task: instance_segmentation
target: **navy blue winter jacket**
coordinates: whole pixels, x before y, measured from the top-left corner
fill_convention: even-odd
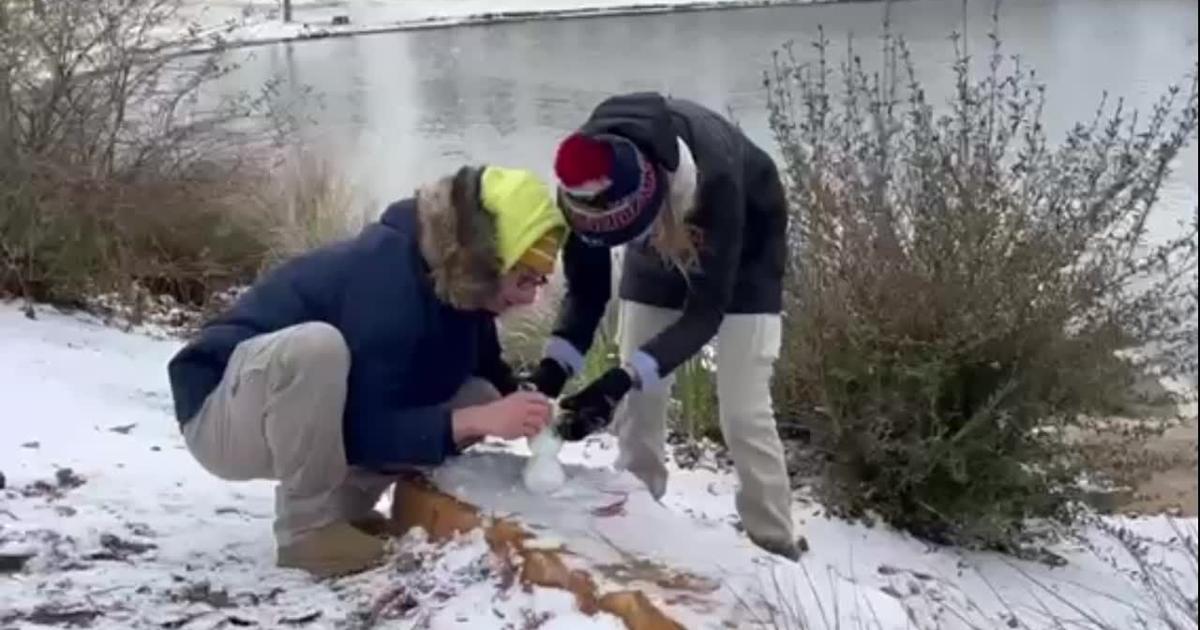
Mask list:
[[[347,397],[343,418],[345,450],[349,464],[383,471],[397,465],[435,465],[456,452],[447,402],[472,374],[491,380],[504,394],[511,390],[511,372],[501,359],[494,318],[490,313],[459,311],[437,299],[428,276],[428,266],[418,249],[416,203],[410,199],[390,205],[379,222],[370,224],[355,238],[317,249],[284,263],[250,288],[229,311],[205,325],[197,337],[172,359],[168,368],[177,418],[183,424],[193,418],[220,381],[232,351],[243,340],[305,322],[326,322],[340,330],[352,354]]]

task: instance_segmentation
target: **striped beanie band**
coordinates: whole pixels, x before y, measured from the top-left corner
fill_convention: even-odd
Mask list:
[[[581,239],[593,245],[613,247],[626,243],[646,233],[651,227],[663,202],[668,187],[663,171],[653,163],[630,140],[614,135],[590,136],[577,133],[566,138],[558,148],[554,166],[559,188],[559,199],[568,224]]]

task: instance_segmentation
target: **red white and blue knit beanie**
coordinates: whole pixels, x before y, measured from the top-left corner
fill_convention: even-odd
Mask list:
[[[615,135],[587,135],[576,133],[568,137],[559,145],[554,166],[560,192],[559,199],[567,222],[580,238],[591,245],[615,247],[648,233],[665,198],[668,185],[664,171],[657,167],[631,140]]]

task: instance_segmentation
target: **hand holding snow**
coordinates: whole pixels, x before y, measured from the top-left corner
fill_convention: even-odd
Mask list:
[[[555,491],[565,483],[565,472],[558,458],[558,454],[563,444],[562,439],[557,435],[553,423],[546,426],[535,436],[528,441],[531,454],[523,472],[523,480],[526,488],[531,492],[539,494],[545,494]]]

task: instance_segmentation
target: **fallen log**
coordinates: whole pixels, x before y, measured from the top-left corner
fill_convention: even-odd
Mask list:
[[[520,524],[503,518],[485,517],[479,509],[441,491],[423,477],[411,476],[398,480],[394,492],[391,516],[395,533],[402,534],[415,527],[421,527],[433,542],[445,542],[457,535],[481,528],[489,548],[503,566],[527,588],[534,586],[564,590],[572,593],[580,612],[591,615],[602,611],[617,617],[631,630],[683,630],[683,626],[665,613],[641,591],[629,589],[601,592],[594,578],[584,569],[570,569],[562,557],[568,550],[532,548],[526,544],[536,537]]]
[[[838,622],[847,627],[907,628],[907,616],[902,603],[884,591],[841,576],[813,579],[810,570],[759,549],[729,524],[679,513],[654,498],[643,483],[627,471],[567,464],[565,485],[552,493],[534,493],[525,488],[520,476],[528,459],[515,453],[487,449],[468,452],[424,473],[423,477],[398,484],[393,503],[396,530],[402,533],[419,524],[433,540],[444,540],[466,531],[481,530],[489,547],[509,568],[502,578],[529,588],[540,585],[571,592],[580,611],[605,611],[622,620],[627,628],[654,630],[684,628],[699,630],[779,626],[781,610],[804,611],[837,610]],[[885,625],[874,622],[875,616],[891,621]]]

